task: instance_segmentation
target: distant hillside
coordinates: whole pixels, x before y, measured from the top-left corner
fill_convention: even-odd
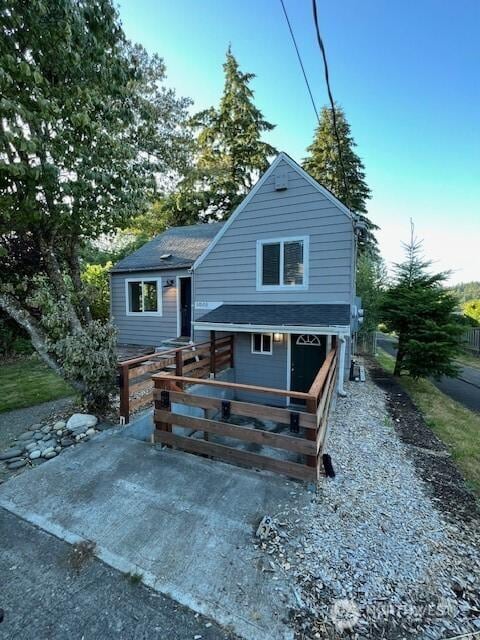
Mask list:
[[[471,282],[463,283],[453,286],[450,290],[456,294],[458,298],[460,305],[470,300],[476,299],[480,299],[480,281],[473,281]]]

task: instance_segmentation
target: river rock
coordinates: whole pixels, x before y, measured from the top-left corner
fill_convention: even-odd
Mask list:
[[[56,435],[60,437],[61,436],[63,435],[63,431],[64,430],[60,429],[56,431]]]
[[[35,432],[33,437],[34,437],[35,440],[39,440],[43,439],[44,435],[46,435],[39,431]]]
[[[70,437],[65,437],[61,439],[60,443],[62,447],[68,447],[74,444],[76,442]]]
[[[51,431],[52,427],[49,425],[45,425],[39,430],[41,431],[45,434],[47,434]]]
[[[40,423],[35,423],[30,426],[29,430],[33,432],[40,430],[42,426]]]
[[[52,438],[48,440],[41,443],[41,449],[44,450],[48,448],[53,448],[55,447],[57,443],[56,439]]]
[[[37,442],[30,442],[25,445],[25,450],[27,451],[31,451],[37,448],[38,446]]]
[[[44,449],[41,454],[42,456],[43,457],[48,459],[48,454],[54,452],[54,447],[49,447],[45,449]]]
[[[88,429],[87,428],[86,435],[90,436],[95,434],[95,429],[92,427]]]
[[[46,459],[51,459],[57,456],[57,453],[53,450],[46,453],[44,453],[43,456]]]
[[[27,431],[18,436],[17,440],[22,441],[28,441],[32,439],[33,437],[33,431]]]
[[[63,430],[66,426],[66,422],[61,420],[54,423],[53,428],[56,430]]]
[[[56,446],[54,450],[58,453],[61,451],[61,446],[57,445],[59,446]]]
[[[6,450],[0,453],[0,460],[9,460],[9,459],[21,456],[22,452],[22,449],[14,447],[11,448]]]
[[[41,452],[39,449],[35,449],[29,454],[29,458],[32,460],[39,458],[41,456]]]
[[[17,461],[7,463],[7,465],[8,469],[13,470],[20,468],[26,465],[27,462],[25,458],[20,460],[15,460]]]
[[[67,422],[66,428],[72,431],[86,431],[87,429],[96,425],[98,421],[96,416],[89,414],[82,414],[76,413],[71,416]]]

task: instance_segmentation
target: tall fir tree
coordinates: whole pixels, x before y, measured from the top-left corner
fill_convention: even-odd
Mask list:
[[[335,134],[332,109],[326,106],[322,108],[319,125],[316,129],[314,140],[307,149],[308,155],[303,162],[304,169],[342,201],[345,205],[358,214],[360,218],[365,224],[366,228],[359,240],[359,253],[368,253],[374,257],[378,257],[378,249],[374,231],[379,228],[367,217],[367,201],[370,197],[370,191],[365,178],[365,169],[362,161],[355,151],[356,144],[351,134],[351,129],[342,108],[335,106],[336,125],[340,142],[341,158],[337,138]]]
[[[398,335],[398,346],[394,374],[399,376],[405,371],[415,378],[432,376],[436,377],[456,375],[457,369],[454,364],[454,359],[459,350],[459,339],[464,330],[458,321],[456,314],[457,303],[455,297],[443,287],[448,273],[430,273],[431,262],[424,259],[422,252],[422,242],[415,239],[413,225],[410,242],[404,245],[406,256],[405,261],[396,265],[395,282],[385,293],[380,307],[380,317],[389,329]]]
[[[223,67],[225,75],[224,91],[218,109],[212,108],[202,111],[192,118],[192,125],[197,134],[197,146],[191,169],[178,186],[177,191],[164,203],[170,222],[180,220],[183,224],[197,220],[226,219],[248,192],[259,176],[269,166],[269,157],[276,153],[275,148],[262,140],[262,135],[275,127],[265,119],[262,113],[254,104],[254,93],[250,85],[256,74],[242,72],[229,46]]]

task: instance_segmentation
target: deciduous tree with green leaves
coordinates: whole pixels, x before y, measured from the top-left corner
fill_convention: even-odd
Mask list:
[[[457,302],[454,296],[443,287],[448,273],[430,273],[431,262],[424,259],[422,251],[422,242],[415,238],[413,224],[410,242],[404,245],[406,256],[405,261],[396,265],[395,282],[385,293],[382,301],[380,314],[389,331],[394,331],[398,337],[398,346],[394,374],[398,376],[407,371],[413,378],[428,377],[455,376],[458,371],[453,361],[459,350],[459,339],[463,330],[455,315]]]
[[[117,12],[110,0],[6,0],[0,11],[0,307],[27,331],[37,352],[53,369],[69,380],[91,406],[104,405],[114,382],[115,360],[115,334],[112,325],[93,320],[85,286],[81,279],[80,250],[91,239],[125,226],[133,213],[145,210],[156,189],[155,176],[175,171],[182,160],[187,102],[163,86],[165,68],[161,58],[149,57],[143,49],[128,42],[122,30]]]
[[[262,140],[262,135],[275,127],[265,119],[262,113],[254,104],[254,93],[250,85],[256,75],[242,72],[236,59],[229,47],[224,65],[225,81],[223,93],[218,110],[212,107],[197,114],[190,120],[196,135],[196,146],[190,170],[179,184],[177,190],[162,203],[162,212],[170,223],[185,224],[212,219],[225,219],[241,201],[256,181],[260,173],[264,172],[269,166],[269,157],[277,153],[273,146]]]
[[[359,215],[366,227],[365,231],[359,239],[358,245],[359,253],[368,253],[375,257],[379,254],[374,231],[379,228],[367,217],[367,201],[370,197],[370,190],[366,182],[364,164],[355,151],[356,144],[351,133],[351,129],[342,108],[335,106],[336,123],[340,145],[340,151],[334,128],[332,109],[325,106],[321,110],[320,121],[316,129],[313,142],[307,149],[308,155],[303,162],[304,169],[343,202],[346,206]]]
[[[476,324],[480,324],[480,299],[472,299],[462,305],[462,309],[465,316]]]

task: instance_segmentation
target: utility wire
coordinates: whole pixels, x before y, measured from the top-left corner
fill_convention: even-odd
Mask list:
[[[302,60],[296,41],[292,27],[287,13],[285,5],[283,0],[280,1],[283,11],[289,30],[299,62],[312,104],[314,110],[316,115],[317,121],[320,122],[319,116],[318,112],[311,89],[304,66]]]
[[[327,89],[332,111],[333,127],[337,143],[340,164],[342,172],[343,183],[344,183],[345,194],[348,198],[349,191],[343,159],[340,138],[337,125],[335,106],[331,90],[329,76],[329,72],[325,49],[320,32],[317,9],[316,0],[312,0],[312,7],[317,39],[317,41],[321,51],[324,65],[324,70]]]

